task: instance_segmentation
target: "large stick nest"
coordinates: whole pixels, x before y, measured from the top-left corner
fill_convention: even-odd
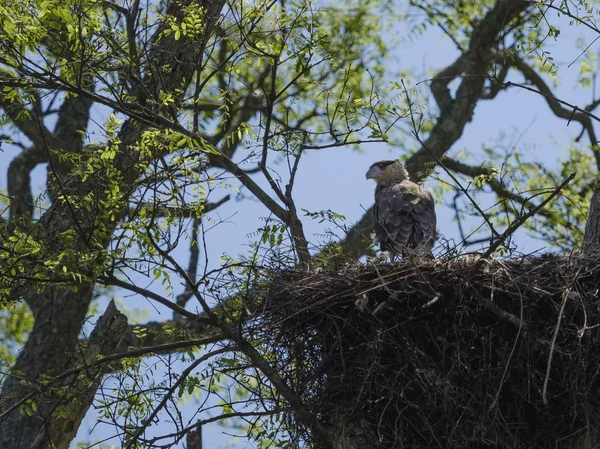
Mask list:
[[[277,368],[302,398],[307,408],[337,435],[337,447],[377,448],[424,447],[565,447],[597,445],[600,440],[600,305],[599,301],[600,271],[598,258],[544,256],[510,261],[485,261],[470,257],[440,261],[408,259],[396,264],[353,264],[342,269],[284,273],[271,283],[263,298],[261,318],[253,323],[256,334],[278,355]]]

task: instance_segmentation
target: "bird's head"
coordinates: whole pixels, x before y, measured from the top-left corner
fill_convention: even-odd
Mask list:
[[[375,180],[377,184],[387,184],[400,182],[409,178],[408,173],[403,163],[398,160],[383,160],[373,163],[366,174],[366,178]]]

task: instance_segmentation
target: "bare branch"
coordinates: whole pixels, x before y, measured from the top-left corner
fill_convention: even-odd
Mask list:
[[[462,134],[465,126],[470,121],[476,104],[483,94],[485,81],[491,65],[494,59],[494,50],[498,43],[498,37],[506,24],[517,18],[529,7],[531,3],[519,0],[502,0],[495,3],[482,20],[474,27],[468,51],[447,68],[448,75],[435,80],[431,87],[440,108],[440,115],[423,146],[408,159],[406,165],[413,181],[417,182],[425,178],[427,174],[425,168],[427,164],[436,162],[434,157],[440,158]],[[447,82],[461,74],[463,75],[454,99],[450,98],[447,89]]]
[[[558,117],[568,120],[568,123],[575,121],[579,122],[587,132],[590,140],[591,148],[593,154],[595,158],[597,167],[600,171],[600,153],[594,127],[591,118],[600,122],[600,118],[591,113],[591,110],[583,109],[555,97],[551,90],[539,74],[522,60],[513,55],[507,57],[512,59],[513,65],[522,73],[525,78],[535,86],[537,90],[512,82],[507,82],[503,83],[506,87],[515,86],[537,93],[545,98],[548,105],[553,113]],[[562,107],[566,105],[569,109]]]
[[[519,217],[514,221],[510,225],[500,237],[493,241],[485,252],[482,257],[484,258],[488,257],[510,236],[526,221],[540,210],[547,204],[563,189],[575,178],[575,174],[570,174],[560,185],[556,187],[552,193],[543,201],[537,206]]]
[[[483,166],[473,166],[462,163],[448,157],[444,157],[443,161],[445,166],[449,169],[473,178],[480,176],[484,176],[489,177],[487,183],[499,198],[512,201],[530,209],[535,207],[530,198],[527,198],[508,189],[506,185],[494,178],[492,170]],[[549,219],[557,219],[556,212],[548,209],[540,209],[537,213]]]
[[[98,280],[103,284],[107,286],[116,286],[141,295],[147,298],[155,301],[172,310],[180,315],[192,320],[201,320],[199,316],[191,312],[190,312],[169,300],[151,291],[126,282],[116,278],[113,276],[101,276]]]
[[[159,217],[173,216],[185,218],[194,218],[198,212],[196,207],[184,207],[164,206],[155,206],[151,204],[142,204],[134,209],[130,209],[130,214],[135,214],[138,210],[147,206],[151,209],[154,216]],[[203,204],[202,214],[205,214],[215,210],[219,207],[227,202],[232,198],[229,194],[215,202],[208,202]]]
[[[358,140],[352,141],[344,140],[339,142],[335,142],[330,144],[320,145],[307,145],[303,144],[301,149],[308,150],[319,150],[331,148],[344,146],[357,145],[369,143],[387,143],[387,140],[383,139],[375,139],[371,140]]]
[[[157,406],[155,406],[149,417],[144,422],[133,434],[128,440],[129,442],[124,448],[129,449],[135,444],[137,444],[139,438],[148,426],[153,423],[154,419],[172,397],[179,387],[198,366],[207,360],[219,354],[230,352],[232,349],[228,347],[224,347],[210,352],[198,358],[185,369],[182,371],[180,376],[174,384],[169,388],[169,392],[165,395]]]

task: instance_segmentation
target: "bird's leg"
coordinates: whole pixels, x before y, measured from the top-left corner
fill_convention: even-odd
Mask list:
[[[379,254],[373,257],[367,257],[366,261],[368,263],[374,264],[387,263],[389,259],[390,261],[393,260],[393,253],[389,251],[381,251]]]
[[[387,251],[383,251],[381,254],[382,260],[385,262],[393,263],[394,262],[397,255],[397,253],[393,251],[389,250]]]

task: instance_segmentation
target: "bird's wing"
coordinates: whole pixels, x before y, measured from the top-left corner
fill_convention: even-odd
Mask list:
[[[383,250],[392,249],[397,246],[412,248],[423,246],[431,249],[436,238],[436,217],[433,198],[430,193],[422,189],[415,183],[406,180],[380,189],[376,192],[375,219],[375,234]]]

